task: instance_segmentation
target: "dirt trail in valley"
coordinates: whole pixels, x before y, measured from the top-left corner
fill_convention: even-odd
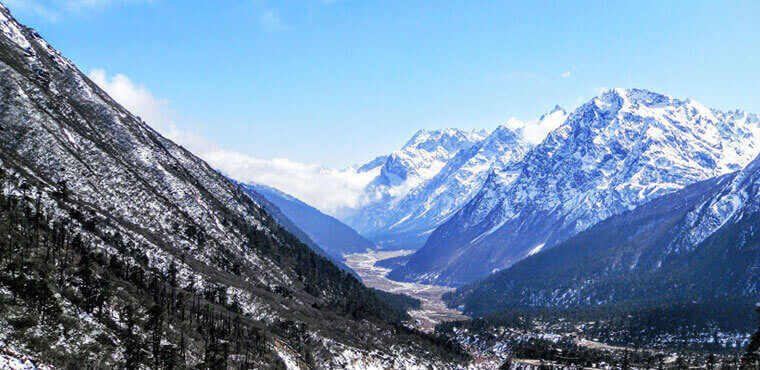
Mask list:
[[[375,266],[376,262],[382,260],[414,253],[410,249],[400,251],[375,251],[353,254],[344,256],[346,260],[346,264],[361,277],[365,285],[377,289],[394,293],[402,293],[418,299],[422,301],[421,309],[410,312],[414,326],[422,331],[431,332],[437,323],[448,321],[463,320],[469,318],[458,311],[448,308],[441,299],[442,295],[455,289],[451,287],[392,281],[385,276],[391,271],[386,268]]]

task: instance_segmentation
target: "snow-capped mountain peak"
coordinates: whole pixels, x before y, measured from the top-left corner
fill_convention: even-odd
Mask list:
[[[692,100],[683,100],[641,89],[611,89],[579,107],[540,143],[527,152],[518,171],[494,172],[501,180],[489,179],[480,194],[431,235],[418,260],[413,257],[407,266],[394,273],[397,278],[434,280],[440,283],[460,283],[508,266],[524,257],[537,245],[544,243],[546,249],[608,217],[695,182],[735,171],[750,162],[760,151],[760,130],[756,116],[710,109]]]
[[[378,171],[378,175],[368,187],[371,201],[354,215],[346,219],[347,223],[366,235],[373,236],[381,242],[396,239],[391,242],[421,244],[432,229],[452,214],[480,188],[488,171],[494,167],[502,167],[507,163],[518,161],[524,153],[524,144],[519,134],[504,125],[491,132],[485,130],[475,131],[465,131],[454,129],[420,130],[401,148],[390,154],[382,165],[377,165],[377,159],[359,169]],[[376,236],[383,233],[394,235],[384,240]]]
[[[391,154],[385,164],[386,173],[395,175],[403,181],[411,177],[415,177],[421,180],[429,179],[437,173],[445,164],[451,158],[459,151],[467,148],[485,137],[488,132],[480,131],[466,131],[450,128],[437,130],[421,130],[414,134],[410,140],[401,148]]]
[[[439,130],[421,130],[414,134],[406,144],[389,155],[381,166],[374,166],[373,170],[379,168],[379,174],[369,186],[369,191],[373,200],[396,198],[405,194],[420,183],[432,177],[441,170],[448,160],[461,150],[469,147],[483,138],[486,134],[481,131],[466,131],[455,129],[443,129]]]

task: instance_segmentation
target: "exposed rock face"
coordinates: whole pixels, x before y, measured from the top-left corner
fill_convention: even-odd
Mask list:
[[[690,184],[738,170],[751,161],[760,151],[760,121],[757,116],[739,111],[723,112],[707,108],[691,100],[682,100],[643,90],[613,89],[575,110],[559,128],[549,134],[543,142],[531,149],[517,166],[508,167],[491,175],[474,198],[430,235],[424,247],[412,256],[406,265],[393,271],[389,276],[394,279],[421,281],[458,285],[469,282],[510,266],[516,262],[543,249],[548,249],[600,221]]]
[[[554,248],[530,257],[482,281],[461,288],[445,298],[449,304],[459,306],[469,313],[480,315],[511,308],[542,307],[571,308],[623,304],[630,306],[718,301],[729,310],[732,303],[755,299],[760,291],[757,282],[760,277],[760,197],[760,156],[742,171],[697,183],[606,220],[567,240]]]

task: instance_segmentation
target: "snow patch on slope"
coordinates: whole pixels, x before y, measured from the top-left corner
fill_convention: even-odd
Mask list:
[[[531,256],[536,254],[540,252],[543,248],[545,245],[545,243],[542,243],[531,249],[527,255],[527,256]]]
[[[0,29],[5,35],[9,39],[21,48],[27,50],[31,49],[31,45],[21,31],[18,24],[15,21],[8,17],[9,11],[4,5],[0,4]]]

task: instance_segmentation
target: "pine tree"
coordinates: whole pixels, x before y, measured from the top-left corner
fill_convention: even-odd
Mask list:
[[[757,331],[753,334],[748,345],[745,350],[745,352],[741,359],[741,364],[742,368],[748,368],[757,369],[760,365],[760,326]],[[760,316],[760,304],[758,304],[755,309]]]
[[[708,366],[706,366],[708,370],[712,370],[715,368],[716,360],[715,355],[711,353],[710,353],[707,358],[706,365]]]

